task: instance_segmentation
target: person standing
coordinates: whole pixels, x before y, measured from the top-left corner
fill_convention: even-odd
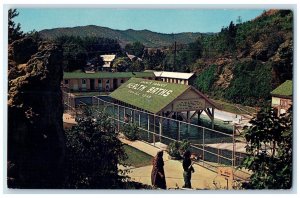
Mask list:
[[[152,165],[153,163],[153,168],[151,174],[151,181],[152,185],[158,188],[162,189],[166,189],[166,183],[164,169],[163,155],[163,151],[158,151],[157,155],[156,156],[153,160]]]
[[[183,188],[191,188],[191,175],[194,171],[193,164],[190,158],[191,157],[191,153],[188,149],[184,154],[183,157],[183,161],[182,165],[184,170],[183,174],[184,180],[184,184]]]

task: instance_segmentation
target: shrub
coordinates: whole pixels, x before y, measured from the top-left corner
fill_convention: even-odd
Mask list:
[[[65,188],[84,189],[114,189],[122,187],[122,182],[125,177],[123,170],[118,170],[118,164],[127,165],[123,163],[127,157],[122,144],[119,139],[114,126],[107,114],[100,112],[95,115],[94,116],[91,109],[88,108],[84,110],[83,115],[77,117],[76,120],[78,124],[66,132],[67,162],[67,170],[68,176],[66,180]]]
[[[168,152],[171,157],[175,159],[181,159],[184,152],[190,147],[190,142],[189,144],[188,140],[184,140],[181,142],[178,141],[172,142],[168,145]]]
[[[133,141],[139,139],[139,130],[137,125],[132,123],[128,123],[130,124],[126,124],[124,125],[122,130],[124,135],[125,135],[126,139]]]

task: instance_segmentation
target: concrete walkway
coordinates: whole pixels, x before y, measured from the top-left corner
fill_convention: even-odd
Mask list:
[[[195,173],[193,173],[191,181],[193,189],[208,189],[212,190],[219,189],[227,189],[227,180],[223,177],[214,172],[202,167],[201,165],[194,164]],[[169,189],[181,188],[184,184],[183,175],[182,161],[176,160],[171,160],[165,151],[163,157],[165,165],[164,165],[167,187]],[[134,181],[149,185],[151,185],[151,175],[152,165],[148,166],[137,168],[131,168],[128,176]],[[160,149],[144,142],[140,141],[129,141],[121,137],[120,140],[124,143],[136,148],[154,157]],[[232,189],[232,181],[228,180],[228,189]]]

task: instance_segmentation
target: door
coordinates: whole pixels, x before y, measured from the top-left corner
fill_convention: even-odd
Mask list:
[[[113,89],[117,89],[118,87],[118,80],[117,79],[113,79]]]
[[[95,88],[95,80],[94,79],[90,79],[90,90],[94,90]]]

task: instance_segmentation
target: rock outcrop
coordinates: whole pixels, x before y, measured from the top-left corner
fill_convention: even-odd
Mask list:
[[[9,46],[8,87],[8,188],[60,188],[64,179],[64,173],[65,139],[62,118],[63,113],[62,96],[60,86],[63,75],[62,64],[62,51],[60,47],[50,43],[38,43],[29,38],[25,38],[14,42]]]

